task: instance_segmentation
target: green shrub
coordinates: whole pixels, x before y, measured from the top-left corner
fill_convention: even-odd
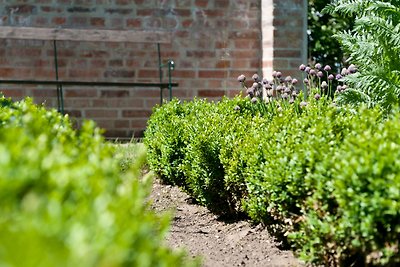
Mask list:
[[[239,97],[231,100],[225,99],[215,104],[200,100],[182,104],[179,125],[179,142],[180,160],[176,165],[185,179],[184,188],[201,203],[218,212],[244,212],[254,221],[270,226],[280,234],[288,235],[290,243],[303,259],[310,263],[336,266],[365,265],[395,265],[399,263],[398,245],[400,224],[399,205],[398,152],[399,115],[387,117],[385,121],[379,107],[372,109],[339,107],[323,95],[305,102],[299,96],[292,104],[282,101],[280,106]],[[174,135],[161,129],[163,135]],[[160,140],[170,140],[160,135]],[[387,180],[391,185],[385,187]]]
[[[400,190],[400,171],[398,162],[399,152],[399,114],[379,124],[380,113],[375,110],[363,110],[363,114],[358,122],[354,121],[356,127],[352,127],[340,145],[331,156],[318,164],[315,171],[310,175],[316,184],[313,194],[308,197],[303,207],[304,219],[298,231],[291,237],[301,249],[301,254],[303,258],[311,262],[343,266],[355,265],[360,266],[370,265],[385,266],[396,266],[400,263],[399,250],[400,226]]]
[[[184,147],[183,141],[181,137],[183,133],[183,124],[182,120],[185,118],[184,109],[179,100],[175,99],[162,107],[157,106],[153,109],[153,113],[149,120],[145,133],[144,142],[148,151],[148,163],[151,169],[167,183],[184,186],[185,182],[185,178],[180,168],[184,155],[183,149]]]
[[[183,253],[175,253],[161,245],[162,239],[168,230],[169,220],[167,216],[158,216],[150,210],[146,201],[151,179],[145,177],[142,182],[138,179],[140,168],[145,159],[144,149],[138,151],[136,162],[131,169],[121,173],[120,161],[114,159],[114,147],[105,143],[99,131],[92,122],[86,122],[80,131],[74,131],[69,120],[53,110],[49,110],[33,105],[30,99],[14,103],[2,97],[0,103],[0,266],[168,266],[191,265],[191,262],[186,262]]]

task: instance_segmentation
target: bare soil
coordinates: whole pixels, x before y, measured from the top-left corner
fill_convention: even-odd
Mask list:
[[[225,267],[238,266],[261,267],[269,266],[274,267],[301,266],[305,266],[302,262],[295,257],[291,251],[281,249],[278,242],[270,235],[266,229],[259,225],[252,225],[249,221],[243,220],[223,220],[203,207],[192,203],[191,198],[177,187],[163,184],[157,179],[155,179],[150,197],[154,209],[161,212],[173,210],[174,214],[171,227],[170,232],[167,238],[167,242],[171,248],[183,248],[193,256],[201,256],[204,267]]]

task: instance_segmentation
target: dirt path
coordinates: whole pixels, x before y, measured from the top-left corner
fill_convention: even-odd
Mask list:
[[[255,227],[250,224],[246,221],[226,222],[220,220],[205,208],[194,204],[190,204],[190,197],[186,194],[180,191],[179,188],[162,184],[156,179],[153,185],[153,189],[151,195],[154,209],[158,211],[162,211],[174,209],[175,211],[169,236],[167,237],[167,241],[170,246],[176,248],[180,248],[184,247],[192,256],[199,255],[203,258],[203,267],[229,267],[233,266],[266,267],[280,266],[284,267],[291,266],[304,266],[301,262],[294,257],[292,252],[279,249],[277,244],[267,231],[259,226]]]

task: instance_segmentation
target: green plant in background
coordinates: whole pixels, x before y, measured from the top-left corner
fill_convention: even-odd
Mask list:
[[[344,31],[336,35],[345,50],[349,55],[349,61],[357,65],[360,73],[344,78],[344,81],[352,87],[340,96],[338,100],[342,103],[348,103],[357,104],[362,102],[366,103],[370,106],[379,105],[385,109],[390,109],[392,105],[399,105],[400,89],[400,3],[398,0],[381,1],[361,0],[336,0],[326,7],[325,12],[332,14],[338,14],[342,16],[356,16],[354,29],[348,31]]]
[[[324,7],[332,1],[330,0],[308,0],[308,55],[309,63],[313,65],[318,62],[324,65],[330,65],[336,72],[340,71],[341,67],[345,63],[345,59],[343,51],[337,39],[334,38],[334,35],[342,31],[346,31],[352,29],[354,22],[354,17],[350,16],[345,17],[338,14],[331,14],[323,13],[322,11]]]
[[[187,266],[195,265],[193,261],[186,261],[183,253],[173,252],[162,245],[162,240],[168,229],[170,219],[166,216],[159,216],[150,210],[146,201],[151,181],[149,176],[139,180],[141,166],[144,162],[146,157],[144,148],[137,147],[135,162],[124,172],[120,172],[122,159],[112,145],[106,143],[93,122],[87,121],[78,132],[73,129],[67,116],[62,116],[54,110],[50,110],[34,105],[30,99],[16,102],[0,97],[0,266]]]

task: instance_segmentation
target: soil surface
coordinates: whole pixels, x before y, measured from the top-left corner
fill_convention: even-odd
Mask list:
[[[291,251],[279,249],[279,243],[270,235],[266,229],[260,226],[256,226],[245,220],[228,221],[219,219],[216,215],[210,212],[204,207],[192,203],[191,198],[177,187],[163,184],[157,179],[155,179],[153,185],[151,196],[152,205],[155,210],[160,212],[165,211],[172,210],[174,214],[170,231],[166,242],[173,248],[183,248],[193,256],[201,256],[204,267],[225,267],[237,266],[260,267],[269,267],[305,266],[300,260],[296,259]]]

